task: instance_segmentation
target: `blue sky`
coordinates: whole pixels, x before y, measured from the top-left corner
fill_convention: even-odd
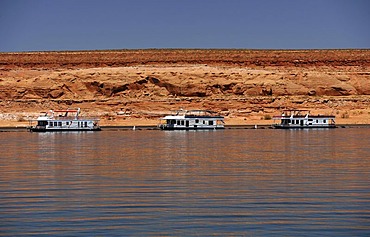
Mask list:
[[[0,52],[23,51],[78,50],[123,49],[166,48],[236,48],[259,49],[313,49],[336,48],[370,48],[370,1],[366,0],[207,0],[106,0],[102,1],[92,0],[0,0]]]

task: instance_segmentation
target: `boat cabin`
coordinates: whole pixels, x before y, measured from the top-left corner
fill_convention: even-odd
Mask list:
[[[88,117],[80,117],[80,108],[76,109],[58,110],[51,110],[47,112],[41,112],[39,116],[36,120],[30,120],[29,130],[35,132],[58,131],[96,131],[101,130],[98,123],[100,119]],[[33,121],[34,122],[38,123],[34,126],[32,126]]]
[[[309,110],[284,110],[280,116],[274,116],[273,118],[274,122],[273,127],[276,128],[288,128],[286,129],[293,128],[336,128],[335,121],[335,116],[329,115],[311,115]]]
[[[179,110],[173,115],[169,115],[162,118],[160,123],[158,127],[163,130],[187,130],[208,129],[224,129],[224,116],[216,115],[215,112],[207,110]]]

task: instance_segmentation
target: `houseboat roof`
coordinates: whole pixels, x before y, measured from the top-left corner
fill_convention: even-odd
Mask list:
[[[75,109],[71,109],[67,108],[69,109],[59,110],[50,110],[46,112],[40,112],[40,114],[38,118],[36,119],[30,119],[34,121],[47,120],[90,120],[97,121],[100,119],[99,118],[83,116],[80,116],[80,108]],[[64,114],[59,114],[61,113],[66,113]],[[68,113],[73,113],[71,114]]]
[[[168,115],[161,119],[165,119],[177,117],[194,118],[218,118],[223,119],[224,117],[219,115],[215,112],[210,110],[181,110],[183,109],[175,111],[175,113],[171,115]]]
[[[273,119],[280,119],[299,118],[329,118],[331,119],[336,117],[333,115],[322,115],[320,114],[316,115],[312,115],[310,114],[310,110],[296,109],[285,109],[287,110],[283,110],[281,115],[277,116],[273,116]],[[306,113],[303,113],[304,112]]]

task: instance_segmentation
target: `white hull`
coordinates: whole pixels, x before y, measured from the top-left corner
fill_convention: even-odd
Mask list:
[[[298,129],[319,128],[334,128],[336,127],[335,122],[335,116],[325,115],[320,115],[314,116],[310,115],[308,110],[306,115],[302,115],[299,113],[306,110],[294,110],[292,111],[284,111],[287,112],[282,114],[284,115],[278,116],[274,116],[273,119],[281,122],[273,124],[274,129],[275,128],[284,129]]]
[[[99,131],[101,130],[99,126],[94,125],[95,123],[94,121],[84,120],[78,120],[68,121],[68,125],[67,126],[67,121],[50,120],[46,126],[42,126],[38,125],[36,126],[30,127],[30,130],[34,132],[61,131]]]
[[[79,118],[79,114],[80,110],[79,109],[75,110],[50,111],[42,115],[37,118],[37,126],[29,126],[29,130],[34,132],[63,131],[97,131],[101,130],[98,124],[98,119],[83,117]],[[65,114],[57,116],[54,113],[57,112],[62,112]],[[76,113],[76,116],[71,116],[67,113]]]
[[[193,130],[214,129],[224,129],[224,119],[222,116],[218,116],[208,115],[213,112],[207,111],[195,110],[197,111],[186,111],[181,114],[172,115],[166,116],[161,119],[164,123],[160,124],[159,128],[163,130]]]

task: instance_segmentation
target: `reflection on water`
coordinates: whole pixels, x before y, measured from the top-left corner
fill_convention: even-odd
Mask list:
[[[2,151],[0,165],[0,235],[8,236],[45,234],[50,235],[86,236],[97,235],[227,235],[318,235],[349,236],[370,234],[369,222],[370,218],[370,164],[369,129],[334,129],[328,130],[243,130],[201,131],[190,132],[182,131],[112,131],[73,133],[30,133],[16,132],[0,133]]]

